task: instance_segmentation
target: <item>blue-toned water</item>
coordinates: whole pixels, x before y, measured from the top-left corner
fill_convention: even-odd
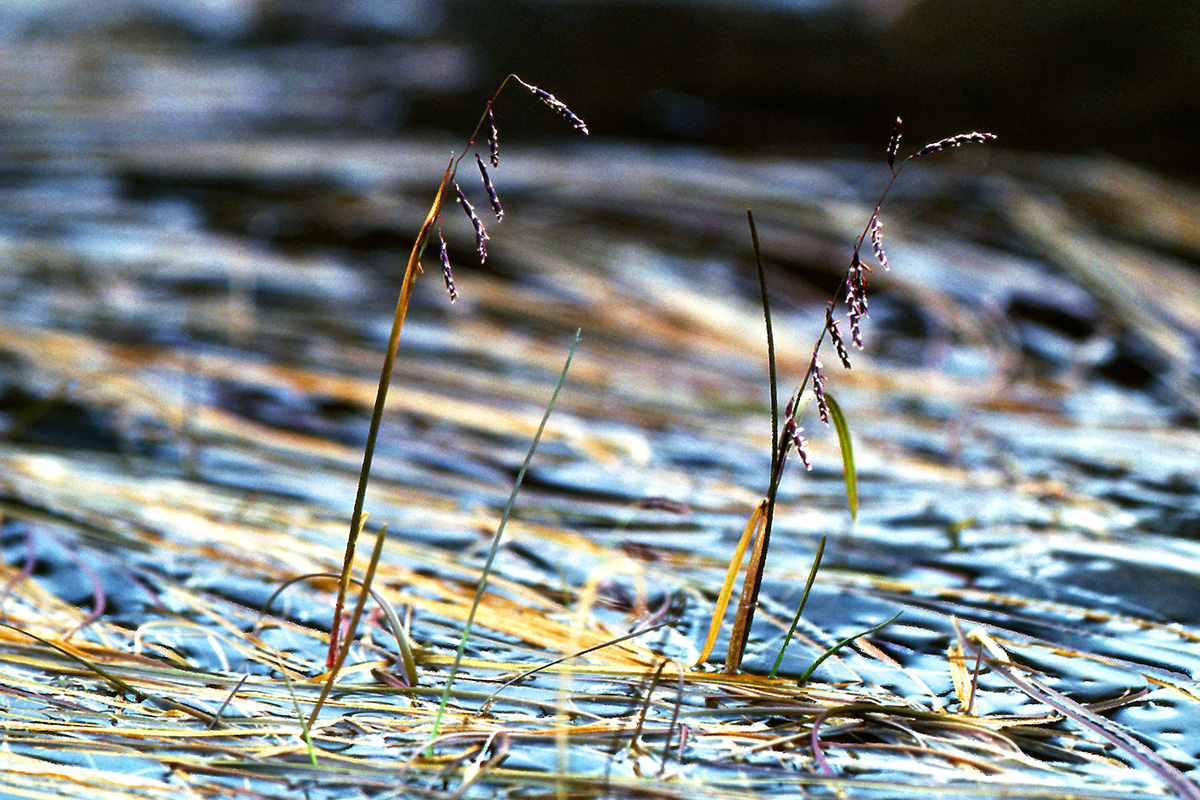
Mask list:
[[[991,144],[909,164],[880,214],[892,270],[872,273],[865,348],[848,373],[823,349],[824,370],[854,434],[861,510],[851,522],[836,438],[806,409],[812,472],[792,461],[781,485],[760,604],[739,684],[719,675],[730,628],[680,692],[671,672],[651,686],[657,657],[696,662],[730,555],[769,479],[770,423],[762,315],[744,211],[755,210],[770,287],[782,395],[803,376],[829,299],[890,175],[880,150],[810,127],[821,157],[690,131],[658,144],[614,134],[665,135],[654,112],[602,87],[614,74],[598,71],[589,96],[568,60],[544,62],[551,84],[594,129],[586,140],[518,86],[504,90],[496,187],[507,209],[480,267],[471,224],[449,205],[441,219],[460,299],[449,304],[431,251],[404,329],[376,458],[365,540],[388,525],[379,582],[417,647],[420,687],[403,688],[388,620],[369,609],[344,693],[322,715],[322,753],[344,747],[356,780],[304,766],[296,709],[315,702],[329,614],[380,364],[406,254],[451,150],[459,153],[487,98],[503,36],[454,38],[505,4],[465,21],[457,4],[338,4],[325,21],[301,3],[288,13],[231,1],[188,13],[157,3],[116,4],[70,21],[30,2],[0,16],[0,159],[0,541],[4,570],[3,736],[13,792],[67,764],[94,780],[137,779],[148,797],[188,788],[233,793],[230,761],[256,748],[254,791],[334,796],[349,781],[364,795],[438,782],[403,765],[419,750],[495,528],[577,327],[583,340],[513,511],[456,696],[466,733],[445,745],[506,750],[509,772],[470,791],[546,791],[549,771],[568,755],[579,785],[635,794],[669,745],[669,789],[821,794],[828,767],[849,793],[990,792],[1004,783],[1027,795],[1145,796],[1171,786],[1168,767],[1194,779],[1200,747],[1196,694],[1200,625],[1195,357],[1197,290],[1194,190],[1134,165],[1091,155],[1058,161]],[[980,641],[1159,754],[1157,770],[987,667],[964,666]],[[516,673],[645,625],[628,649],[600,649],[590,673]],[[754,682],[774,665],[821,535],[828,537],[822,566],[775,685]],[[133,696],[19,630],[68,643],[149,692]],[[670,89],[715,122],[750,113],[691,86]],[[260,738],[208,748],[207,719],[220,710]],[[894,622],[823,661],[804,691],[795,681],[827,649],[900,613]],[[811,746],[814,710],[870,701],[891,711],[824,719]],[[547,722],[567,706],[578,734],[565,756]],[[489,205],[469,163],[459,178],[480,211]],[[566,14],[567,4],[528,3],[526,20]],[[721,13],[723,4],[670,4],[671,13]],[[643,744],[630,734],[648,697]],[[575,3],[581,26],[603,6]],[[625,9],[653,21],[666,5]],[[491,712],[513,740],[494,740]]]

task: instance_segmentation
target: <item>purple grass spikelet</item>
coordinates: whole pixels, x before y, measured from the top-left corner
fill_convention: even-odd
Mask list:
[[[590,133],[584,121],[572,112],[564,103],[548,92],[517,78],[518,81],[537,97],[566,119],[577,129],[586,135]]]
[[[807,451],[808,441],[800,434],[804,431],[802,427],[796,427],[791,436],[791,441],[797,452],[797,454],[806,470],[811,471],[812,467]]]
[[[504,213],[497,193],[492,182],[489,174],[480,156],[476,153],[476,160],[482,178],[483,184],[487,193],[494,213],[497,221],[502,220]]]
[[[490,163],[492,167],[498,167],[499,159],[498,131],[492,106],[489,105],[487,111],[488,135],[488,140],[490,155]]]
[[[886,254],[882,245],[882,223],[879,217],[878,209],[871,219],[870,228],[870,238],[875,255],[877,259],[886,272],[889,270],[888,262]]]
[[[826,328],[835,347],[840,360],[845,369],[852,369],[851,364],[843,338],[840,332],[838,322],[833,318],[834,302],[831,301],[826,304]]]
[[[794,394],[785,409],[783,428],[781,432],[779,459],[779,467],[781,468],[786,459],[789,449],[794,446],[802,462],[807,470],[811,470],[811,465],[807,453],[808,442],[801,434],[803,428],[797,426],[795,418],[796,407],[798,400],[798,394]]]
[[[853,344],[860,350],[864,349],[864,346],[861,334],[861,314],[853,310],[848,313],[848,318],[851,329],[851,339]]]
[[[865,312],[865,298],[864,289],[861,284],[861,270],[853,268],[847,277],[846,296],[852,343],[859,349],[863,350],[863,344],[861,336],[861,319]],[[855,261],[859,261],[856,252]]]
[[[866,293],[866,285],[863,270],[870,271],[869,266],[863,263],[857,250],[855,250],[847,279],[849,286],[853,287],[854,293],[854,304],[858,312],[865,317],[868,313],[868,301]]]
[[[812,385],[820,419],[826,426],[830,425],[828,406],[825,397],[823,385],[825,381],[825,377],[820,370],[820,362],[814,359],[812,363]]]
[[[851,327],[851,339],[855,346],[861,350],[864,346],[861,337],[861,318],[868,315],[868,304],[866,292],[866,285],[863,275],[864,265],[856,248],[846,279],[846,301],[849,309],[848,316]]]
[[[938,152],[950,148],[957,147],[963,144],[970,143],[984,142],[996,139],[996,135],[989,133],[972,132],[954,136],[928,144],[913,154],[914,158]]]
[[[458,201],[468,216],[475,230],[477,250],[479,255],[481,264],[487,259],[486,242],[489,238],[485,228],[475,212],[474,208],[464,194],[459,185],[455,181],[454,186]]]
[[[451,266],[448,254],[447,245],[439,228],[438,235],[440,246],[440,259],[443,270],[443,276],[450,299],[452,303],[456,301],[457,295],[453,279]]]
[[[894,169],[895,160],[897,155],[901,137],[902,125],[902,119],[898,116],[894,123],[893,131],[887,145],[886,152],[888,167]]]

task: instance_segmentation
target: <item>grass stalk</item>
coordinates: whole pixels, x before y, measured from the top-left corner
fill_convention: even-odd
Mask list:
[[[436,739],[440,725],[465,649],[504,531],[530,463],[567,376],[572,360],[581,337],[581,330],[577,330],[558,380],[515,480],[484,564],[472,604],[459,641],[433,723],[430,739]]]
[[[452,153],[430,209],[418,233],[408,259],[394,316],[371,417],[349,530],[332,621],[327,667],[335,670],[345,601],[359,533],[363,525],[365,498],[382,416],[398,349],[399,338],[417,276],[422,271],[420,260],[439,220],[444,199],[451,185],[475,229],[480,260],[486,258],[485,241],[489,237],[455,179],[459,165],[469,152],[475,152],[482,179],[498,219],[502,216],[499,200],[476,146],[476,140],[486,124],[488,128],[489,162],[496,167],[499,155],[493,108],[499,96],[509,82],[515,80],[584,134],[589,133],[583,121],[553,95],[522,80],[514,74],[508,74],[489,101],[462,153],[456,156]],[[456,295],[444,239],[438,228],[444,277],[452,302]],[[364,581],[364,593],[370,589],[370,581]]]
[[[367,570],[362,582],[363,589],[360,593],[349,622],[343,642],[339,650],[335,663],[329,670],[329,675],[304,727],[304,737],[308,739],[311,729],[333,686],[352,645],[354,633],[360,620],[381,555],[386,536],[386,525],[383,525],[376,539]]]
[[[334,612],[327,666],[333,668],[338,649],[344,606],[359,533],[363,523],[363,512],[374,452],[398,349],[399,339],[417,275],[420,271],[419,260],[434,224],[439,214],[447,186],[453,176],[456,164],[452,158],[446,169],[432,205],[421,227],[409,257],[394,315],[368,432],[347,542]],[[368,582],[364,587],[364,592],[370,587]]]
[[[893,185],[909,161],[969,143],[987,142],[996,138],[993,134],[975,132],[953,136],[929,144],[895,164],[901,136],[902,120],[897,118],[885,152],[891,175],[863,231],[855,241],[850,265],[832,300],[826,306],[826,320],[814,345],[807,369],[785,410],[782,432],[779,423],[775,347],[760,242],[752,211],[747,214],[759,280],[767,337],[772,419],[772,462],[763,529],[755,544],[731,634],[725,667],[727,674],[739,671],[755,612],[772,529],[777,492],[789,451],[794,448],[807,469],[812,469],[805,450],[807,444],[796,421],[805,387],[811,387],[822,421],[836,429],[841,448],[848,503],[852,516],[856,518],[858,507],[857,484],[849,428],[838,404],[824,392],[819,351],[827,336],[833,341],[841,364],[848,370],[852,364],[832,312],[839,297],[843,297],[847,307],[851,343],[862,350],[861,322],[867,315],[867,283],[864,274],[872,271],[860,253],[868,241],[878,264],[888,270],[887,256],[884,249],[880,211]]]

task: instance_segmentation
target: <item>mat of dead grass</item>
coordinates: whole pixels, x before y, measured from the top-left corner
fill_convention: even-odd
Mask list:
[[[985,176],[934,169],[894,206],[893,273],[879,275],[878,350],[835,382],[860,444],[863,519],[849,527],[833,437],[813,438],[818,469],[784,484],[760,618],[743,676],[693,664],[737,533],[765,488],[769,443],[764,344],[741,219],[755,206],[776,292],[781,374],[802,371],[820,321],[823,282],[834,280],[873,189],[869,165],[750,162],[634,151],[513,154],[507,180],[511,215],[493,232],[491,272],[459,275],[460,302],[449,308],[427,275],[402,344],[367,510],[390,534],[375,584],[416,647],[419,685],[405,687],[387,619],[373,611],[308,745],[298,736],[322,682],[335,578],[283,583],[338,570],[395,275],[385,247],[355,247],[356,236],[402,243],[436,179],[441,146],[262,144],[115,150],[113,171],[150,191],[141,200],[113,194],[89,211],[28,208],[55,225],[21,227],[2,243],[8,285],[0,334],[9,404],[0,478],[4,532],[0,783],[14,797],[666,796],[877,795],[1137,796],[1170,792],[1195,798],[1198,619],[1192,609],[1136,582],[1156,579],[1175,597],[1195,588],[1196,542],[1165,524],[1193,501],[1199,440],[1185,419],[1194,407],[1197,221],[1184,189],[1109,162],[994,161]],[[437,739],[429,740],[437,701],[505,499],[577,326],[585,336],[518,503]],[[1011,297],[1034,293],[1096,305],[1095,343],[1023,338]],[[820,533],[831,534],[831,553],[781,679],[765,679]],[[215,222],[186,232],[165,225],[153,201],[186,189]],[[1140,384],[1105,377],[1102,345],[1145,347],[1151,376]],[[843,651],[802,688],[794,676],[834,641],[899,611],[898,622]],[[291,195],[270,207],[279,228],[308,232],[280,246],[249,230],[254,205],[282,183]],[[1110,592],[1079,564],[1106,560],[1135,587]],[[1018,685],[1022,674],[1058,688],[1078,709]],[[1179,218],[1168,230],[1139,204],[1149,196]],[[933,330],[914,336],[902,320],[915,307]],[[246,198],[246,214],[214,210],[232,194]],[[470,231],[447,231],[453,245],[469,251]]]

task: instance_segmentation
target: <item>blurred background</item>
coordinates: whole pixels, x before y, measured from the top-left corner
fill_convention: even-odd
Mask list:
[[[1200,126],[1200,5],[1188,0],[1132,1],[950,0],[414,0],[110,0],[10,0],[0,12],[0,145],[38,148],[41,137],[75,137],[78,143],[120,135],[164,139],[279,133],[388,136],[421,129],[470,130],[480,105],[508,71],[550,89],[588,121],[595,134],[788,153],[872,154],[886,138],[895,115],[906,117],[910,144],[974,129],[1002,132],[1004,148],[1077,154],[1103,152],[1174,174],[1196,175],[1195,138]],[[504,121],[506,134],[516,137],[570,133],[539,114],[516,113]]]

